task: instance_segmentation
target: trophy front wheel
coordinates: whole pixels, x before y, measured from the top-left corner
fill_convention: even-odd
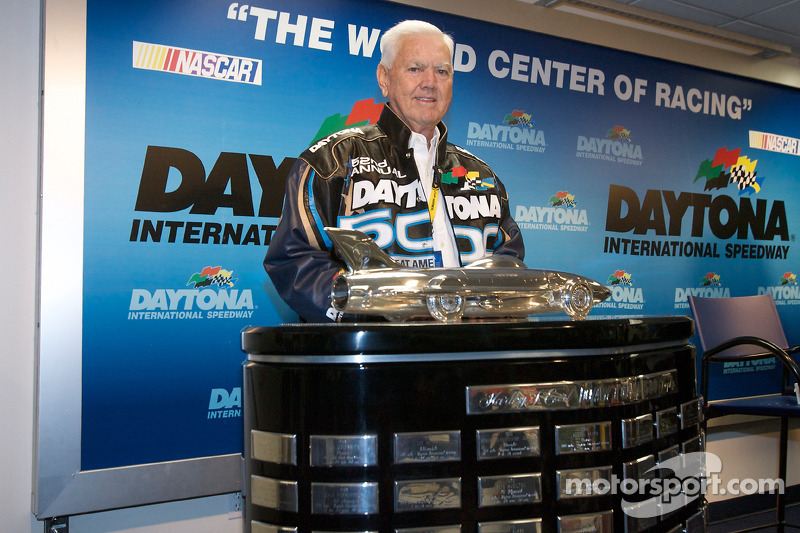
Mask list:
[[[442,294],[427,297],[427,307],[432,317],[441,322],[452,322],[460,320],[464,312],[466,304],[466,300],[463,296],[456,294]]]
[[[464,291],[464,285],[462,281],[455,277],[443,275],[431,279],[428,283],[428,289],[435,291],[426,295],[426,302],[429,313],[432,317],[441,322],[455,322],[460,320],[465,310],[467,301],[465,296],[458,293]]]
[[[591,287],[587,284],[582,282],[574,282],[568,284],[562,295],[562,307],[568,315],[574,318],[581,319],[585,318],[592,308],[593,304],[593,295]]]

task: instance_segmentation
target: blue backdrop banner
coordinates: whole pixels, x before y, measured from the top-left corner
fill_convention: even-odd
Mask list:
[[[800,173],[800,93],[792,89],[647,57],[393,3],[370,0],[264,0],[256,4],[183,0],[123,2],[88,0],[87,28],[82,453],[82,469],[97,469],[239,452],[242,448],[240,330],[247,325],[272,325],[296,320],[267,279],[261,264],[282,208],[284,180],[295,157],[316,140],[338,129],[374,122],[384,102],[375,79],[380,34],[401,19],[424,18],[452,34],[456,42],[454,99],[446,119],[451,140],[488,162],[508,187],[513,214],[524,234],[527,266],[572,271],[609,285],[613,295],[590,316],[689,314],[687,297],[773,294],[785,325],[800,319],[795,231]],[[759,391],[777,371],[773,366],[725,367],[725,392]],[[800,342],[793,328],[786,328],[791,342]]]

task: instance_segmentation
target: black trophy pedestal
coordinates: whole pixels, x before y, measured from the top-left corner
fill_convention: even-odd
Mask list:
[[[650,497],[624,493],[660,477],[655,465],[703,448],[697,392],[692,320],[684,317],[651,317],[610,320],[378,324],[298,325],[246,329],[242,335],[242,349],[248,354],[244,372],[246,531],[257,533],[290,532],[382,532],[471,533],[691,531],[704,531],[703,497],[685,492],[658,503]]]

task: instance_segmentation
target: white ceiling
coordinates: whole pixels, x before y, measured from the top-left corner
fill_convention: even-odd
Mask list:
[[[770,41],[791,47],[795,58],[800,57],[800,0],[613,0],[614,2],[682,19],[727,31]]]

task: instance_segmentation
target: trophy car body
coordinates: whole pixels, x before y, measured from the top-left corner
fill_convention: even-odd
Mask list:
[[[347,266],[349,271],[334,278],[331,294],[334,308],[345,313],[382,316],[391,321],[402,321],[423,317],[430,317],[443,322],[459,321],[462,317],[503,318],[524,318],[533,314],[564,312],[572,318],[583,319],[593,306],[609,297],[610,292],[607,287],[591,279],[563,272],[528,268],[522,261],[507,255],[493,255],[458,268],[433,268],[413,269],[396,262],[367,235],[359,231],[337,228],[325,228],[337,253]]]

